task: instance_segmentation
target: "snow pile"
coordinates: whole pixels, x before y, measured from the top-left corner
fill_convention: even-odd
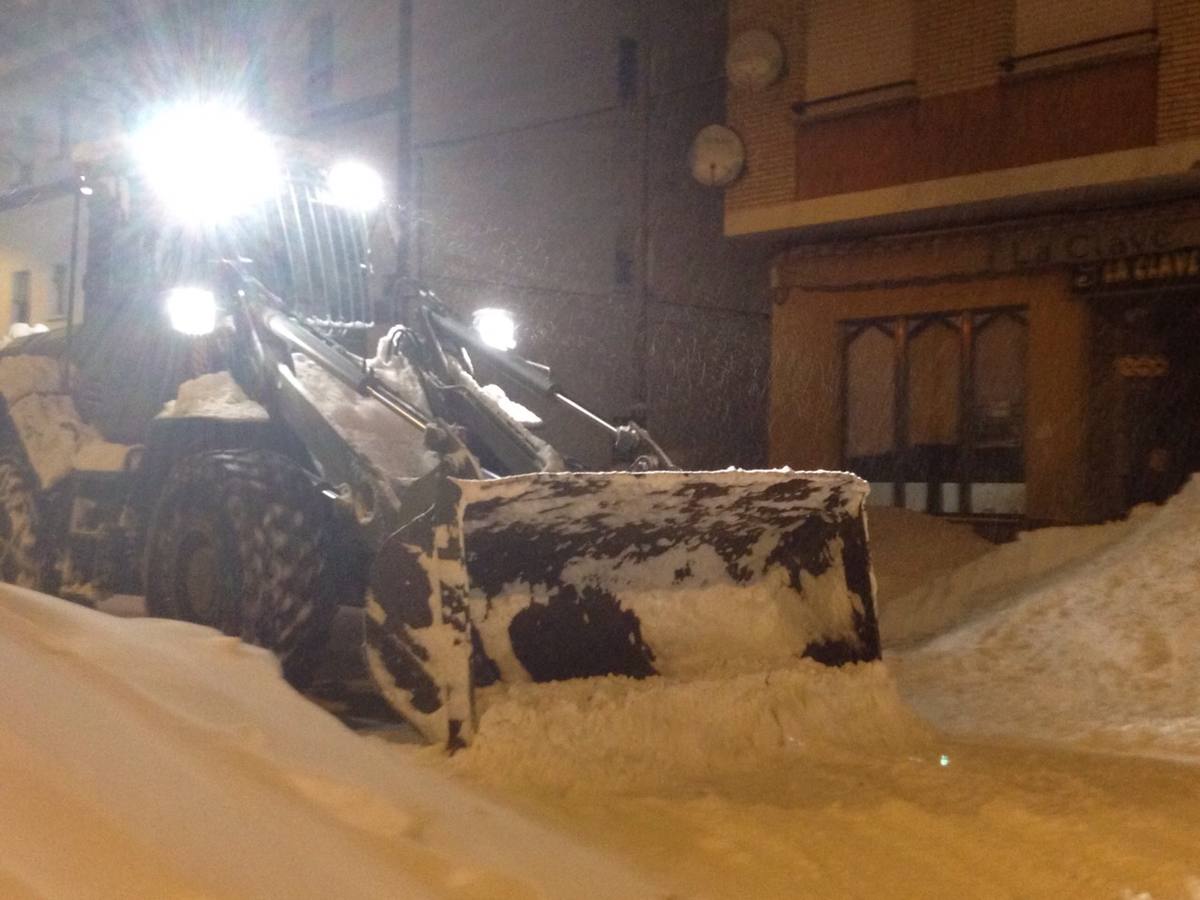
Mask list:
[[[0,357],[0,392],[29,462],[43,487],[51,487],[75,469],[87,469],[93,471],[121,471],[131,447],[106,441],[99,432],[81,420],[70,396],[62,393],[62,372],[56,359],[36,356]]]
[[[18,322],[11,325],[6,334],[0,336],[0,349],[2,349],[14,341],[35,334],[46,333],[50,330],[47,325],[40,323],[32,325],[22,322]]]
[[[496,384],[485,384],[480,386],[480,391],[503,412],[515,421],[527,427],[535,428],[544,424],[542,419],[530,409],[510,397],[502,387]]]
[[[992,570],[986,583],[999,594],[995,611],[944,635],[897,660],[903,691],[934,723],[957,732],[1012,734],[1145,753],[1180,754],[1200,758],[1200,533],[1200,480],[1194,478],[1166,507],[1138,509],[1126,522],[1095,528],[1056,529],[1029,536],[1024,545],[1002,547],[950,580],[960,585],[977,584],[984,571]]]
[[[358,737],[286,687],[268,654],[196,625],[154,620],[120,620],[24,590],[0,586],[0,809],[0,895],[52,897],[235,897],[642,898],[667,896],[616,859],[533,822],[376,741]]]
[[[881,633],[886,646],[900,646],[936,635],[973,616],[989,611],[1017,590],[1025,590],[1037,579],[1059,576],[1065,569],[1121,541],[1151,513],[1151,506],[1133,510],[1129,518],[1099,526],[1049,528],[1019,533],[1015,541],[999,546],[988,544],[969,562],[963,559],[957,568],[947,568],[936,561],[944,546],[947,563],[961,558],[962,537],[945,534],[946,530],[962,530],[966,527],[945,523],[935,532],[925,525],[916,532],[921,537],[914,541],[901,540],[900,545],[907,553],[927,535],[931,540],[924,550],[925,560],[917,554],[913,574],[919,582],[904,594],[885,599],[880,606]],[[900,554],[887,546],[888,538],[877,536],[874,526],[876,511],[872,512],[872,561],[884,557],[883,570]],[[924,578],[919,572],[925,566]]]
[[[114,443],[103,440],[95,440],[81,444],[73,459],[73,469],[89,472],[119,472],[124,470],[129,463],[130,452],[133,448],[128,445]]]
[[[270,417],[265,409],[247,396],[228,371],[201,375],[180,385],[176,399],[167,403],[160,415],[167,418],[195,417],[246,420],[265,420]]]
[[[891,605],[899,598],[941,576],[949,573],[995,548],[995,544],[980,536],[968,525],[898,507],[874,507],[868,497],[867,510],[870,538],[870,556],[877,583],[876,599],[881,610]]]
[[[420,375],[403,354],[396,351],[393,342],[393,332],[389,333],[378,340],[376,355],[365,363],[367,367],[385,386],[398,393],[409,402],[426,413],[430,412]]]
[[[413,426],[372,398],[362,396],[329,374],[316,363],[299,354],[294,354],[297,379],[315,406],[347,443],[393,479],[412,479],[436,467],[437,457],[425,449],[423,432]],[[404,371],[393,367],[392,371]]]
[[[0,394],[10,408],[23,398],[33,394],[60,391],[63,380],[59,363],[50,357],[34,356],[10,356],[0,358]]]
[[[775,765],[804,765],[806,761],[854,754],[909,753],[929,744],[932,734],[900,699],[886,667],[878,663],[832,668],[800,659],[790,667],[750,673],[684,679],[657,677],[640,680],[612,677],[543,684],[502,685],[480,692],[480,728],[474,745],[453,760],[483,779],[587,790],[692,793],[721,779]]]
[[[541,420],[534,413],[515,401],[511,400],[499,385],[481,386],[470,372],[451,356],[446,359],[455,383],[464,390],[486,409],[490,409],[494,415],[500,418],[507,416],[519,424],[523,430],[522,440],[536,449],[542,471],[556,472],[565,470],[567,466],[558,451],[548,443],[527,429],[541,425]]]

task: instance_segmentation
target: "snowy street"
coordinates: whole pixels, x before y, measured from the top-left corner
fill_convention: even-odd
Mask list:
[[[887,661],[832,670],[807,661],[769,672],[730,669],[679,679],[599,679],[486,690],[477,744],[460,754],[357,735],[286,687],[267,654],[193,625],[109,616],[8,588],[2,608],[4,853],[0,873],[4,896],[159,896],[716,897],[1057,897],[1192,900],[1200,895],[1200,714],[1194,676],[1200,651],[1195,557],[1200,486],[1194,483],[1166,507],[1138,509],[1127,523],[1029,533],[995,548],[961,527],[902,511],[881,510],[872,521]]]
[[[0,0],[0,900],[977,900],[1200,900],[1200,0],[504,0],[138,0]]]

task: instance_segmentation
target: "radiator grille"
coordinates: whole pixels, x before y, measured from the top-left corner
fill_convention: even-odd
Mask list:
[[[268,238],[272,287],[288,305],[290,312],[306,323],[319,328],[366,329],[373,325],[368,285],[370,269],[367,217],[338,206],[326,200],[323,177],[315,170],[292,168],[268,218]]]

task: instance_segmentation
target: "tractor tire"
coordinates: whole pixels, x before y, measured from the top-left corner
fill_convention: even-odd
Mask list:
[[[10,451],[0,451],[0,580],[24,587],[39,589],[43,584],[43,548],[38,536],[39,516],[33,477],[23,459],[17,454]]]
[[[149,615],[204,624],[270,650],[279,657],[286,677],[297,687],[305,687],[321,658],[336,607],[336,596],[326,576],[334,524],[331,508],[301,469],[282,455],[256,450],[203,452],[180,462],[169,476],[152,518],[146,542],[146,598]]]

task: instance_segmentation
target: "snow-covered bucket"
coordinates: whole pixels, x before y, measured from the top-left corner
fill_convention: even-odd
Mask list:
[[[443,480],[431,511],[392,537],[377,556],[368,611],[368,657],[373,674],[392,704],[433,740],[453,744],[469,740],[473,724],[471,688],[500,681],[549,681],[609,674],[642,677],[771,664],[804,656],[831,665],[879,658],[879,643],[863,511],[867,485],[846,473],[730,470],[722,472],[544,473],[491,480]]]

